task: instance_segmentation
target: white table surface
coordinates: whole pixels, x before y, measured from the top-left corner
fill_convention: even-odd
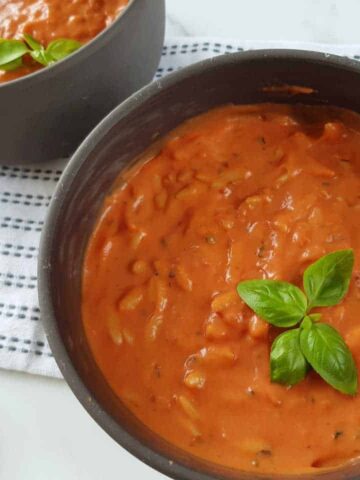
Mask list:
[[[144,465],[118,446],[100,429],[79,404],[64,381],[44,378],[0,370],[0,478],[6,480],[89,480],[115,479],[159,480],[165,477]],[[299,2],[288,0],[181,0],[167,0],[167,36],[214,36],[238,38],[242,40],[265,40],[310,41],[326,43],[360,43],[360,31],[359,26],[360,0],[303,0]]]

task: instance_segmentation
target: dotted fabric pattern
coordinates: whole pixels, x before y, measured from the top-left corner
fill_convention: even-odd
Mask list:
[[[4,368],[57,377],[61,376],[44,334],[37,297],[37,257],[39,240],[47,209],[55,187],[68,160],[58,160],[47,164],[22,167],[14,166],[0,166],[0,345],[0,368]],[[155,76],[158,79],[178,69],[200,60],[217,55],[258,48],[294,48],[323,51],[360,59],[360,46],[355,45],[341,46],[296,43],[284,45],[278,42],[239,43],[233,40],[218,40],[203,38],[169,38],[164,46],[161,61]],[[6,159],[2,158],[2,163],[6,163]]]

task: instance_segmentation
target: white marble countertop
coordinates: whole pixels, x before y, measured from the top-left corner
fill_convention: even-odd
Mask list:
[[[42,378],[18,373],[0,371],[1,388],[0,403],[0,478],[15,480],[94,480],[120,478],[126,479],[159,480],[164,477],[141,463],[114,443],[95,423],[82,408],[68,388],[64,381]],[[331,43],[360,43],[360,30],[358,26],[360,15],[360,0],[304,0],[297,2],[286,0],[199,0],[167,0],[167,36],[212,36],[238,38],[242,40],[274,40]]]
[[[274,40],[328,43],[360,43],[360,33],[359,24],[360,4],[359,0],[303,0],[299,2],[284,0],[181,0],[167,0],[167,36],[179,35],[184,36],[215,36],[235,38],[242,40]]]

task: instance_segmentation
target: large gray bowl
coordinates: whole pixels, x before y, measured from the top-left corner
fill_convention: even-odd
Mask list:
[[[77,52],[49,68],[42,69],[32,74],[10,82],[0,84],[0,164],[25,164],[49,161],[53,159],[69,156],[94,126],[112,109],[131,94],[147,83],[152,79],[159,62],[163,45],[165,22],[165,0],[130,0],[129,5],[121,16],[110,26]]]
[[[322,472],[312,475],[278,476],[232,471],[200,460],[176,448],[160,438],[137,420],[113,393],[94,362],[85,337],[81,320],[81,274],[85,248],[103,200],[121,169],[125,168],[148,146],[158,134],[163,135],[188,118],[218,105],[232,102],[242,104],[268,101],[315,104],[330,104],[351,108],[360,113],[360,68],[359,63],[338,57],[315,53],[286,50],[264,50],[222,56],[192,66],[156,82],[140,91],[109,114],[81,145],[66,168],[53,198],[41,241],[38,273],[41,314],[51,348],[67,382],[84,407],[100,426],[120,444],[143,461],[173,478],[185,480],[229,480],[283,479],[288,478],[306,480],[313,478],[325,480],[360,480],[360,464],[355,463],[331,472]],[[315,88],[314,94],[290,96],[275,92],[265,93],[263,87],[275,84],[300,85]]]

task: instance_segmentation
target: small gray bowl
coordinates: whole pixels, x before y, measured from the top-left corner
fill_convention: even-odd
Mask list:
[[[165,0],[131,0],[123,13],[106,29],[78,51],[54,65],[13,81],[0,84],[0,143],[1,147],[0,164],[24,164],[44,162],[57,158],[69,156],[89,132],[106,114],[127,97],[152,79],[158,65],[163,45],[165,22]]]
[[[50,346],[65,379],[83,406],[99,425],[122,446],[146,463],[174,479],[189,480],[311,480],[360,480],[360,462],[353,462],[335,470],[295,475],[265,475],[231,470],[199,459],[170,444],[142,424],[113,393],[94,361],[85,336],[81,319],[81,276],[85,249],[103,201],[120,171],[125,168],[152,143],[155,137],[165,134],[188,118],[220,105],[232,102],[239,104],[267,102],[321,104],[328,103],[360,112],[360,63],[332,55],[291,50],[264,50],[221,56],[192,66],[175,73],[144,88],[110,113],[81,145],[66,168],[53,197],[41,241],[38,271],[41,314]],[[275,85],[298,85],[313,88],[313,93],[287,96],[285,91],[263,88]]]

